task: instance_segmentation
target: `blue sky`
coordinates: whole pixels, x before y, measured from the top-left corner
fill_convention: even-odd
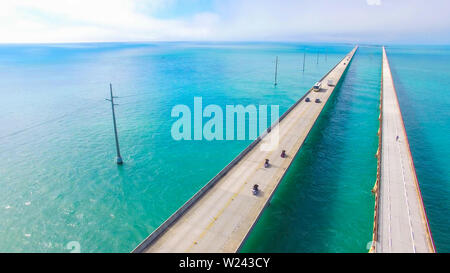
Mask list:
[[[24,43],[139,41],[270,41],[387,43],[450,44],[450,1],[446,0],[0,0],[0,43]]]

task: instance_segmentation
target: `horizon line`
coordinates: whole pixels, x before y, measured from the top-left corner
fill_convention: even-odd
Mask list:
[[[372,46],[395,45],[409,45],[432,46],[450,46],[450,43],[435,43],[403,42],[389,42],[385,43],[369,42],[354,42],[346,41],[348,42],[340,41],[303,41],[281,40],[153,40],[155,41],[147,40],[139,40],[133,41],[75,41],[47,42],[0,42],[0,46],[7,45],[48,45],[81,44],[135,44],[168,43],[227,43],[231,44],[236,43],[275,43],[298,44],[320,44],[361,45],[363,46],[368,45]]]

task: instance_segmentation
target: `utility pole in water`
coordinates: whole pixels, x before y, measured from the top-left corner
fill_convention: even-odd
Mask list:
[[[115,114],[115,109],[114,98],[118,98],[114,96],[113,97],[112,85],[110,82],[110,99],[104,99],[111,102],[112,111],[113,121],[114,130],[115,136],[116,147],[117,153],[117,159],[116,157],[117,163],[118,165],[122,165],[123,163],[122,157],[121,157],[119,144],[118,137],[116,121]]]
[[[304,73],[305,69],[305,65],[306,55],[306,51],[304,52],[303,65],[303,70],[302,70]]]
[[[278,55],[276,58],[275,76],[275,81],[274,86],[277,86],[277,79],[278,65]]]

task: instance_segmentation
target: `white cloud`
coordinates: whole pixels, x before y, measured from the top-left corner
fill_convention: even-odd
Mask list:
[[[450,8],[450,0],[398,0],[394,1],[362,0],[214,0],[213,9],[207,12],[193,13],[189,16],[178,17],[174,16],[164,17],[174,19],[162,19],[157,16],[159,12],[185,0],[5,0],[0,0],[0,43],[15,42],[70,42],[188,40],[273,40],[342,41],[361,42],[365,41],[382,42],[411,40],[430,42],[437,41],[450,42],[450,20],[447,13]]]
[[[201,39],[208,35],[211,30],[209,26],[215,22],[215,14],[198,14],[187,20],[168,19],[164,20],[153,17],[140,12],[142,10],[150,14],[170,4],[172,1],[156,0],[149,1],[127,0],[93,0],[89,1],[69,0],[41,0],[37,1],[29,0],[20,1],[10,0],[1,0],[0,5],[0,42],[69,42],[92,41],[131,41],[154,40]]]

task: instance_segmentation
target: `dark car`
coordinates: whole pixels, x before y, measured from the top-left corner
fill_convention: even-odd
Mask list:
[[[305,100],[306,102],[310,102],[311,101],[310,98],[306,98]]]
[[[320,99],[316,99],[315,102],[317,103],[321,103],[321,100]]]

